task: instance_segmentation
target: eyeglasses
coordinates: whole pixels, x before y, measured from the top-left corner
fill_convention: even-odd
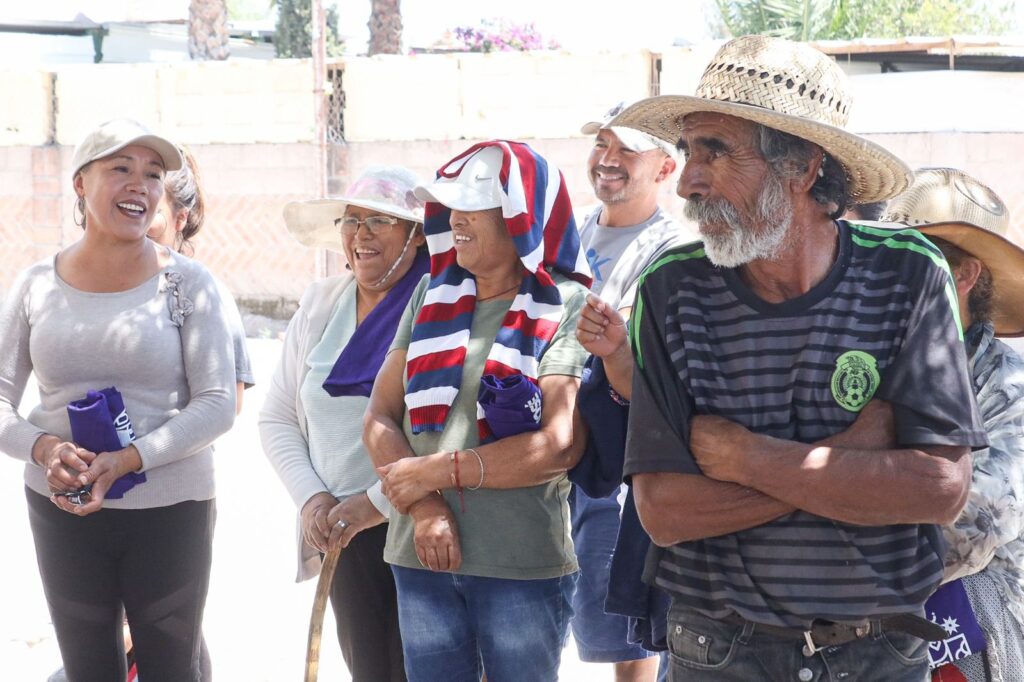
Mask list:
[[[358,219],[353,216],[345,216],[334,221],[336,226],[340,226],[342,234],[353,235],[357,233],[360,224],[364,224],[371,234],[376,235],[388,232],[395,225],[399,222],[397,218],[386,216],[370,216],[362,220]]]

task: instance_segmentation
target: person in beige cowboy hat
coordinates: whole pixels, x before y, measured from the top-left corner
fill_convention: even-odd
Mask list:
[[[301,243],[343,253],[349,272],[310,284],[287,330],[281,359],[260,414],[259,425],[263,449],[293,499],[299,513],[297,581],[313,577],[320,569],[321,555],[339,544],[346,548],[335,572],[330,594],[341,651],[354,680],[405,680],[394,580],[383,556],[390,507],[362,440],[363,417],[374,382],[414,288],[429,267],[422,228],[424,204],[412,194],[419,180],[410,170],[396,166],[369,167],[340,198],[288,203],[283,214],[288,231]]]
[[[611,121],[676,142],[685,159],[677,190],[704,240],[672,250],[644,273],[629,330],[635,360],[624,471],[633,484],[639,517],[659,550],[649,557],[647,579],[672,597],[666,628],[672,680],[841,679],[926,680],[928,670],[926,639],[941,639],[946,633],[921,617],[923,604],[942,578],[940,524],[952,522],[963,505],[970,481],[970,450],[987,445],[957,331],[948,272],[920,234],[891,239],[891,232],[839,220],[848,204],[886,200],[908,186],[910,170],[890,152],[843,129],[852,103],[845,76],[833,60],[810,46],[762,36],[745,36],[725,43],[704,72],[695,96],[666,95],[637,102]]]
[[[985,649],[953,662],[971,682],[1024,680],[1024,518],[1015,507],[1024,496],[1024,359],[994,336],[1024,336],[1024,250],[1005,238],[1011,221],[1006,205],[989,187],[962,171],[948,168],[927,168],[916,171],[911,188],[890,203],[885,220],[910,226],[925,234],[949,261],[958,296],[960,316],[973,385],[991,446],[972,455],[973,474],[969,499],[956,522],[943,528],[946,541],[945,578],[950,581],[960,579],[985,640]]]

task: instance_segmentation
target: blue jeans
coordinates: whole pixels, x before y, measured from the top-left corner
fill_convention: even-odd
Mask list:
[[[668,617],[669,677],[670,682],[701,681],[799,680],[803,682],[882,682],[925,682],[930,678],[926,642],[903,632],[882,631],[875,622],[868,637],[838,646],[824,648],[810,657],[803,654],[803,641],[786,639],[758,632],[754,625],[728,623],[710,618],[673,604]]]
[[[577,574],[543,580],[516,580],[470,576],[393,566],[398,600],[399,621],[408,682],[479,682],[482,672],[486,672],[488,681],[527,680],[538,682],[557,679],[561,653],[566,640],[572,610],[570,602]]]
[[[572,521],[571,531],[580,571],[572,603],[574,613],[570,624],[581,660],[587,662],[615,662],[645,659],[653,654],[640,646],[629,642],[629,619],[625,616],[606,613],[605,602],[608,595],[611,561],[616,545],[620,522],[620,509],[616,494],[603,498],[591,498],[577,485],[569,498]]]

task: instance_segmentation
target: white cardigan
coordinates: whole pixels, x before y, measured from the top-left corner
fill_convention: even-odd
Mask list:
[[[308,427],[299,391],[309,370],[306,360],[315,346],[319,343],[337,302],[350,286],[355,286],[353,275],[347,274],[313,282],[303,294],[298,309],[288,326],[279,364],[271,381],[258,421],[261,443],[265,454],[292,498],[298,511],[316,494],[330,491],[313,468],[308,447]],[[297,516],[298,582],[318,575],[321,563],[319,551],[306,543]],[[378,483],[366,491],[373,505],[386,516],[390,513],[390,506]]]

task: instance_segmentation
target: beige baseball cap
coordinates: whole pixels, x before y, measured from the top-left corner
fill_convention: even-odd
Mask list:
[[[131,119],[114,119],[104,123],[92,131],[79,143],[74,152],[72,162],[72,177],[76,176],[82,168],[93,161],[109,156],[130,145],[139,145],[150,149],[158,154],[162,159],[165,171],[179,170],[183,165],[183,158],[176,145],[165,138],[155,134],[141,124]]]

